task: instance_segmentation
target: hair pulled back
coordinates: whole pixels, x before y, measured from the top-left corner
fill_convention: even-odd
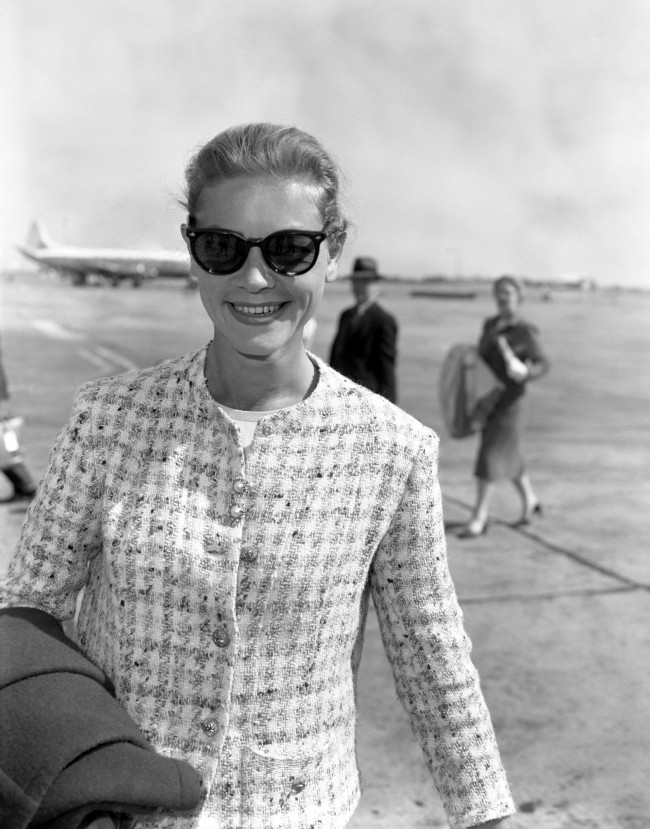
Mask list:
[[[514,288],[518,294],[519,300],[523,300],[524,293],[522,284],[520,280],[513,276],[508,274],[504,274],[493,281],[493,294],[496,295],[501,286],[510,286]]]
[[[321,215],[330,250],[334,254],[338,253],[344,242],[349,222],[341,204],[340,183],[340,172],[335,162],[316,138],[298,128],[262,122],[232,127],[220,133],[198,150],[187,165],[185,173],[186,182],[183,205],[191,217],[195,214],[203,190],[228,179],[244,176],[253,177],[273,176],[282,179],[303,180],[314,186],[317,192],[316,202]]]

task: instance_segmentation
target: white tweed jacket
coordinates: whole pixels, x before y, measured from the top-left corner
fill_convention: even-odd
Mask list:
[[[314,357],[320,377],[313,394],[293,408],[262,417],[251,445],[244,451],[236,427],[210,396],[204,380],[205,348],[154,368],[85,384],[77,395],[71,420],[56,439],[47,471],[28,512],[17,551],[0,592],[0,604],[40,607],[62,620],[73,618],[77,594],[85,586],[77,627],[80,645],[115,682],[118,698],[160,753],[189,760],[200,773],[206,794],[202,807],[190,816],[161,815],[140,825],[183,829],[335,829],[346,826],[360,795],[355,749],[355,684],[369,591],[373,597],[398,692],[455,829],[510,814],[514,809],[448,571],[437,470],[437,437],[429,430],[389,402],[346,380]]]

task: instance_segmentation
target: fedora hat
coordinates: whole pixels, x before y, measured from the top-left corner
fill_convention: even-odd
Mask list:
[[[363,257],[359,257],[354,260],[353,269],[349,277],[353,279],[378,280],[383,278],[378,271],[377,261],[373,257],[365,256]]]

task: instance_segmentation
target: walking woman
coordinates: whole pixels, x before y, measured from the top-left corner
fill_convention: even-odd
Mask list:
[[[529,524],[534,516],[542,515],[542,508],[528,475],[521,446],[522,432],[523,399],[527,382],[544,376],[549,369],[549,362],[540,345],[537,328],[520,317],[519,310],[522,298],[522,288],[516,278],[505,275],[496,280],[493,289],[499,314],[485,321],[478,348],[481,356],[505,387],[490,411],[486,412],[479,450],[474,472],[477,480],[476,503],[470,520],[458,536],[462,538],[472,538],[484,534],[488,527],[489,507],[494,485],[501,480],[511,480],[522,500],[522,511],[518,525]]]
[[[355,746],[355,689],[369,594],[373,597],[397,688],[441,795],[452,827],[495,826],[514,809],[447,566],[440,494],[436,472],[438,441],[432,432],[387,401],[344,378],[303,348],[303,328],[316,312],[327,282],[335,279],[348,224],[340,206],[338,169],[317,140],[296,128],[253,124],[224,131],[203,147],[187,167],[185,236],[204,309],[214,325],[214,337],[206,347],[156,367],[84,385],[53,451],[50,466],[33,502],[2,595],[4,604],[38,606],[60,619],[71,619],[80,587],[85,586],[77,627],[81,647],[114,681],[117,697],[159,752],[189,761],[200,774],[206,795],[200,808],[188,816],[160,815],[139,825],[185,829],[297,829],[346,827],[360,795]]]

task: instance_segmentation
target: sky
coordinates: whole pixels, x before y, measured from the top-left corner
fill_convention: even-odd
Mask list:
[[[184,216],[178,203],[186,162],[200,145],[230,125],[261,120],[294,124],[318,136],[337,159],[345,175],[346,202],[355,228],[342,260],[344,273],[357,255],[375,255],[383,273],[408,276],[517,274],[537,279],[592,279],[603,285],[650,286],[650,3],[643,0],[343,0],[20,0],[3,0],[0,16],[0,186],[0,253],[5,266],[15,262],[15,243],[24,241],[32,218],[40,217],[55,240],[77,245],[182,248],[178,227]]]

